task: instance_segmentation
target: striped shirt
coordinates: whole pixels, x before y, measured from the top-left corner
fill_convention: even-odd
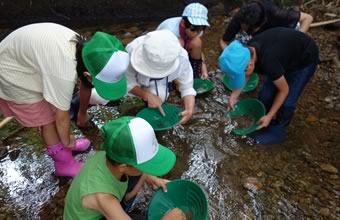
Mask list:
[[[69,109],[73,91],[77,78],[75,53],[76,51],[75,32],[63,26],[52,23],[38,23],[22,27],[14,31],[3,40],[0,44],[0,98],[19,104],[31,104],[36,103],[44,99],[60,110],[66,111]]]

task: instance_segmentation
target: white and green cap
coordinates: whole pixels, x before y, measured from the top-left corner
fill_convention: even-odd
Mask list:
[[[126,79],[125,72],[129,64],[129,56],[122,43],[116,37],[106,33],[102,32],[96,32],[92,38],[84,44],[82,52],[82,56],[84,64],[86,68],[90,73],[92,77],[92,81],[96,90],[101,97],[107,100],[115,100],[119,99],[125,95],[127,91],[127,84]]]
[[[173,167],[176,161],[176,156],[171,150],[159,144],[157,140],[153,129],[148,122],[141,118],[129,116],[125,116],[109,122],[102,127],[101,131],[104,136],[104,142],[101,147],[105,150],[108,157],[117,162],[130,165],[147,174],[155,176],[162,176],[169,172]]]

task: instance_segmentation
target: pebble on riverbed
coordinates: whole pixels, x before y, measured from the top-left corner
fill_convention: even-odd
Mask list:
[[[263,185],[257,178],[253,177],[248,177],[244,180],[243,185],[243,187],[248,190],[253,192],[254,193],[255,193],[260,190],[263,186]]]
[[[330,164],[320,164],[320,167],[323,171],[334,174],[338,173],[338,172],[337,168],[336,168]]]

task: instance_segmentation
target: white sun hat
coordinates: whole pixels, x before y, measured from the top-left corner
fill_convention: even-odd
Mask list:
[[[142,43],[137,46],[132,52],[131,57],[131,64],[134,69],[141,74],[148,77],[153,78],[163,78],[171,74],[178,68],[179,64],[179,58],[181,50],[181,46],[178,39],[173,33],[168,30],[159,30],[150,32],[146,35]]]

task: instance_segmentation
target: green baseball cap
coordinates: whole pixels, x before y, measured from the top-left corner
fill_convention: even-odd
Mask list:
[[[176,156],[174,152],[158,143],[153,129],[148,122],[141,118],[129,116],[125,116],[109,122],[102,127],[101,131],[104,137],[104,142],[100,147],[105,150],[108,157],[117,162],[130,165],[147,174],[155,176],[161,176],[167,174],[173,167],[176,161]]]
[[[116,37],[106,33],[102,32],[96,32],[92,38],[89,41],[85,42],[82,52],[82,57],[86,68],[90,73],[92,77],[92,81],[96,90],[101,97],[107,100],[115,100],[119,99],[125,95],[127,91],[127,84],[126,79],[125,72],[129,64],[129,56],[122,43]]]

